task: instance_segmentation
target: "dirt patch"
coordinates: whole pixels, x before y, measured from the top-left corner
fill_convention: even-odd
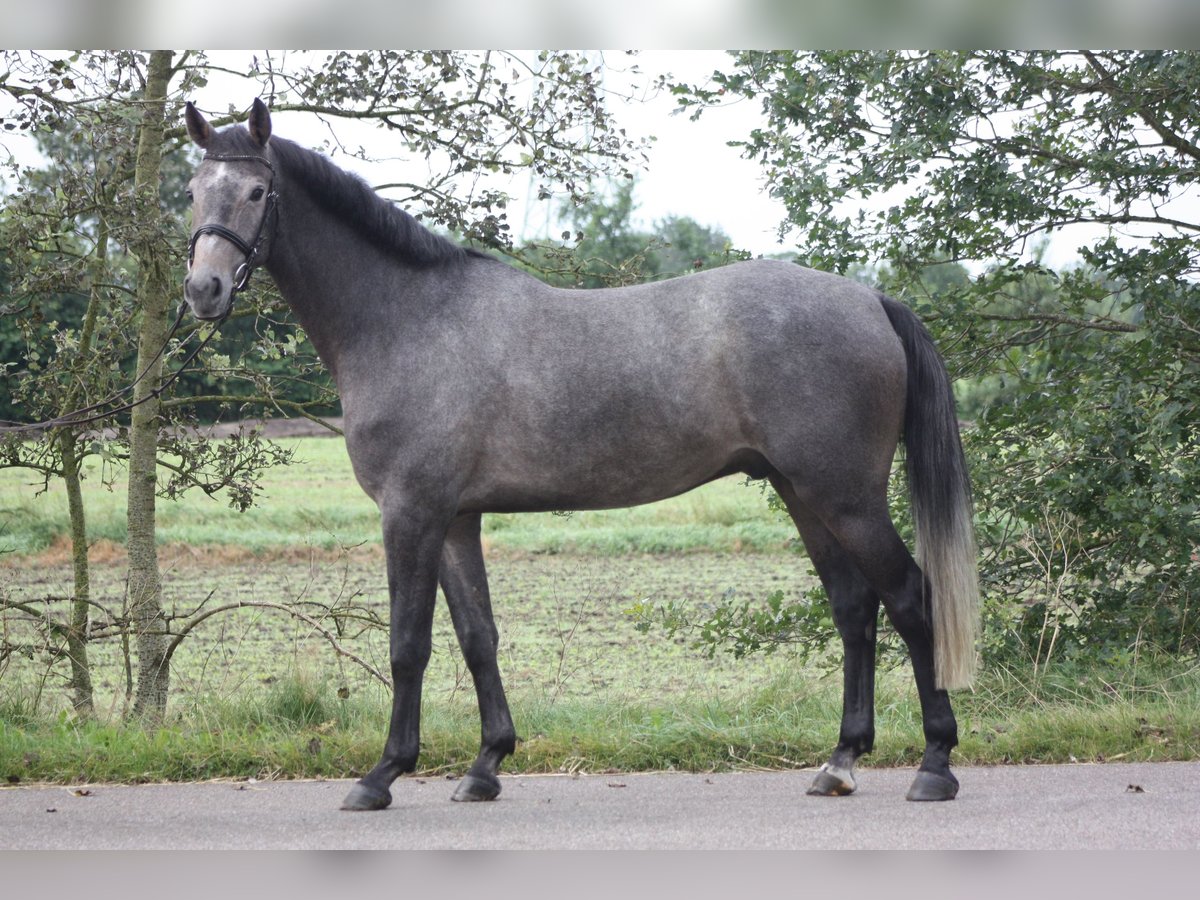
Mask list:
[[[381,544],[368,544],[348,549],[329,549],[305,546],[271,548],[265,551],[255,551],[234,545],[210,545],[194,546],[182,543],[169,543],[158,546],[157,553],[160,567],[198,566],[202,567],[263,564],[327,564],[342,561],[361,563],[382,564],[384,557]],[[0,571],[7,569],[68,566],[72,559],[72,547],[68,536],[56,537],[50,547],[36,553],[11,555],[0,559]],[[127,550],[122,544],[106,539],[99,539],[89,543],[88,554],[89,563],[94,566],[123,567],[128,564]]]
[[[51,567],[69,564],[74,556],[70,535],[59,534],[45,550],[32,554],[17,554],[3,561],[5,566],[30,565]],[[108,539],[98,539],[90,543],[88,549],[88,559],[90,564],[124,564],[127,560],[127,551],[123,545]]]
[[[159,545],[157,551],[160,568],[269,565],[329,564],[343,562],[381,566],[385,560],[382,544],[371,542],[349,548],[327,548],[312,546],[287,546],[253,550],[235,545],[194,545],[172,542]],[[0,556],[0,571],[20,569],[63,567],[70,565],[73,551],[69,537],[61,534],[45,549],[34,553]],[[104,567],[124,567],[129,564],[125,545],[104,538],[91,541],[87,550],[90,565]],[[482,538],[484,556],[489,561],[528,562],[548,554],[517,548],[495,547],[485,534]],[[586,559],[588,555],[567,553],[561,555]]]
[[[210,437],[226,437],[237,433],[242,430],[257,431],[269,439],[308,437],[338,437],[343,426],[343,417],[327,417],[323,420],[338,431],[306,418],[273,418],[251,419],[228,423],[219,423],[199,429],[200,433]]]

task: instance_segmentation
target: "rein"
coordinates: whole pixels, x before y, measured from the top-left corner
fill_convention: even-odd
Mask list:
[[[175,382],[216,333],[216,328],[189,353],[178,368],[140,400],[127,402],[108,410],[102,410],[106,406],[115,403],[134,390],[136,386],[144,380],[151,368],[164,354],[170,341],[177,331],[186,313],[187,305],[185,300],[180,306],[176,317],[162,345],[152,358],[130,384],[96,403],[72,411],[51,419],[27,424],[4,423],[0,428],[0,434],[31,432],[57,427],[91,424],[131,410],[160,395]],[[224,316],[217,324],[224,321]]]
[[[171,340],[179,329],[187,310],[186,298],[181,304],[175,319],[158,351],[129,385],[95,403],[41,422],[18,424],[0,420],[0,435],[44,430],[49,428],[90,424],[127,412],[161,395],[176,381],[210,341],[231,313],[236,294],[245,288],[258,261],[266,235],[265,227],[269,217],[274,213],[276,230],[278,226],[278,194],[274,188],[275,168],[265,157],[254,155],[220,155],[209,153],[203,159],[217,161],[253,161],[263,163],[271,172],[271,182],[266,197],[266,206],[253,243],[248,243],[232,229],[217,223],[207,223],[195,229],[188,243],[188,268],[192,265],[197,239],[205,234],[213,234],[233,243],[246,258],[235,272],[229,305],[210,333],[186,356],[180,366],[140,400],[127,402],[107,410],[103,408],[122,399],[144,380],[153,365],[164,355]]]

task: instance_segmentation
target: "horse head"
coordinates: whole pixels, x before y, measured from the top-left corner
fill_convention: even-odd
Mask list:
[[[270,111],[260,99],[254,100],[247,128],[237,127],[216,131],[190,101],[186,106],[185,121],[192,141],[207,152],[189,183],[187,193],[192,206],[193,229],[189,245],[188,275],[185,280],[185,299],[197,319],[220,320],[229,314],[235,294],[246,285],[253,268],[265,261],[277,216],[274,168],[268,147],[271,131]]]

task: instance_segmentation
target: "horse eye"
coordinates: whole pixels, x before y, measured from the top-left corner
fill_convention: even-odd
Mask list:
[[[190,190],[186,190],[186,196],[189,203],[193,202],[194,200],[193,192]]]
[[[263,188],[259,187],[254,189],[250,197],[251,201],[257,201],[263,198],[264,192]]]

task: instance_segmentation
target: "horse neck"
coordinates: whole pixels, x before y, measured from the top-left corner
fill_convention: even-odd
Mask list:
[[[349,225],[318,207],[305,192],[294,187],[281,202],[283,212],[266,267],[312,342],[320,357],[337,380],[344,360],[358,341],[388,328],[394,335],[397,324],[390,319],[410,314],[423,305],[402,294],[418,293],[420,279],[408,278],[398,271],[404,265],[378,249]]]

